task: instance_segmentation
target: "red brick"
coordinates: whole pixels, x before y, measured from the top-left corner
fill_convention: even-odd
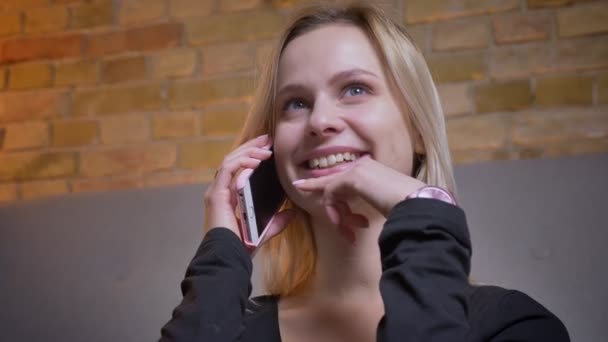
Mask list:
[[[175,18],[182,19],[188,17],[202,17],[210,15],[213,11],[215,0],[171,0],[169,3],[171,16]]]
[[[554,69],[555,59],[552,46],[547,44],[540,45],[516,46],[505,47],[493,49],[490,53],[489,60],[490,76],[494,79],[519,79],[530,76],[544,74],[550,72]]]
[[[532,103],[532,96],[529,83],[526,79],[525,81],[513,81],[505,83],[495,83],[479,85],[475,89],[475,102],[478,113],[489,112],[510,111],[514,111],[529,107]]]
[[[120,9],[118,17],[121,24],[129,24],[146,22],[156,20],[164,16],[165,14],[165,0],[123,0],[121,3]]]
[[[84,192],[96,192],[111,191],[129,189],[142,188],[144,184],[141,179],[133,178],[122,178],[118,179],[94,179],[74,180],[72,183],[72,191],[77,193]]]
[[[162,23],[141,28],[134,28],[127,31],[127,45],[130,50],[141,51],[146,51],[164,49],[175,47],[181,43],[182,30],[182,25],[177,23]]]
[[[274,11],[257,11],[255,12],[249,12],[235,13],[213,16],[205,20],[201,20],[197,18],[190,19],[185,22],[188,42],[193,45],[201,45],[215,43],[222,43],[269,39],[276,37],[283,26],[285,17]]]
[[[9,124],[4,127],[5,129],[4,145],[1,148],[6,151],[40,147],[47,146],[49,143],[49,130],[47,122],[37,121]]]
[[[592,104],[592,85],[593,81],[591,77],[583,76],[564,76],[560,77],[554,77],[537,79],[536,86],[536,102],[537,106],[580,106]]]
[[[105,144],[113,144],[128,143],[143,142],[149,140],[149,124],[147,116],[139,114],[141,115],[130,115],[126,116],[122,115],[108,117],[101,120],[101,142]]]
[[[19,13],[15,12],[15,13],[4,14],[0,14],[0,37],[14,35],[21,33],[21,18]]]
[[[82,3],[90,0],[53,0],[51,1],[55,4],[71,4]]]
[[[66,114],[68,109],[69,100],[67,91],[61,90],[44,90],[38,91],[7,93],[0,94],[0,123],[7,122],[33,120],[42,119],[60,116]]]
[[[72,147],[88,145],[95,143],[98,133],[98,125],[95,121],[73,120],[64,120],[60,121],[56,121],[52,123],[52,145],[58,147]]]
[[[153,79],[160,79],[170,77],[188,76],[193,74],[198,62],[198,56],[196,51],[186,50],[175,50],[150,57],[151,61],[151,68],[150,72]]]
[[[71,19],[70,24],[71,28],[89,28],[101,26],[107,26],[112,24],[113,16],[113,0],[95,0],[95,1],[81,4],[82,5],[71,8]]]
[[[310,5],[310,0],[271,0],[272,5],[277,8],[283,9],[284,8],[290,9],[291,8],[297,8],[304,7]]]
[[[597,90],[597,98],[596,103],[599,104],[608,104],[608,74],[604,74],[600,76],[599,76],[596,84]]]
[[[529,12],[524,14],[521,13],[498,16],[493,18],[493,24],[495,40],[499,44],[523,42],[537,40],[546,40],[549,38],[552,21],[550,15],[546,13]]]
[[[0,203],[6,203],[10,202],[15,201],[18,199],[17,190],[17,184],[15,183],[8,183],[4,184],[0,184]]]
[[[433,29],[433,50],[449,50],[487,47],[489,40],[489,28],[485,19],[472,18],[468,18],[436,24]]]
[[[38,179],[61,177],[68,177],[76,175],[76,154],[71,152],[49,152],[45,153],[29,152],[22,152],[18,153],[12,153],[0,155],[0,181],[8,181]]]
[[[473,109],[472,99],[470,93],[469,84],[465,83],[457,83],[453,84],[442,84],[437,86],[438,91],[445,115],[448,116],[471,113]]]
[[[28,63],[24,64],[17,64],[10,67],[9,72],[9,89],[22,89],[46,87],[50,86],[52,83],[52,72],[50,64],[42,63]]]
[[[578,108],[570,109],[519,113],[513,116],[513,135],[512,139],[515,144],[519,146],[545,146],[560,142],[569,142],[580,141],[588,139],[599,139],[608,137],[608,121],[605,110],[601,108],[585,109]]]
[[[146,62],[144,56],[131,56],[127,57],[122,57],[104,61],[102,69],[103,71],[103,81],[107,83],[112,83],[132,81],[142,80],[146,79],[147,71]]]
[[[1,69],[0,67],[0,92],[4,90],[8,82],[7,83],[8,75],[8,71],[5,69]]]
[[[67,26],[68,16],[68,10],[63,6],[55,6],[51,7],[44,7],[31,9],[25,12],[25,33],[37,33],[58,31],[65,30]]]
[[[202,73],[208,75],[213,74],[237,72],[244,71],[253,70],[255,62],[254,60],[255,56],[252,45],[245,43],[240,43],[236,44],[218,45],[207,47],[203,49],[202,64]]]
[[[431,34],[431,30],[432,26],[428,24],[418,24],[416,25],[409,25],[405,28],[407,32],[415,44],[420,50],[425,51],[429,50],[429,45]]]
[[[608,152],[608,138],[587,138],[580,140],[555,143],[548,145],[544,145],[539,148],[534,148],[542,151],[542,156],[552,158],[566,156],[584,155],[593,154],[604,154]]]
[[[196,112],[184,112],[182,113],[174,113],[167,115],[157,115],[153,118],[152,125],[152,134],[154,139],[180,138],[196,136],[198,133],[198,116]]]
[[[604,33],[608,32],[608,6],[605,1],[598,2],[583,6],[578,6],[571,8],[562,9],[557,12],[557,16],[558,32],[560,37],[571,37],[585,35]]]
[[[443,0],[426,0],[422,1],[405,1],[405,20],[407,24],[443,20],[457,17],[477,15],[517,9],[519,8],[519,0],[495,0],[491,1],[483,0],[469,0],[465,1]]]
[[[45,6],[49,4],[49,0],[2,0],[0,3],[0,11],[7,11],[12,10],[32,8]]]
[[[449,140],[450,148],[455,150],[478,149],[497,149],[503,147],[507,140],[507,117],[503,114],[488,114],[490,115],[472,116],[447,119],[447,129]]]
[[[127,52],[130,50],[128,44],[128,36],[127,31],[110,31],[112,32],[107,32],[91,34],[88,38],[88,42],[87,55],[92,56],[98,56],[122,52]]]
[[[248,10],[256,8],[261,6],[264,2],[264,0],[219,0],[219,11],[231,11]]]
[[[256,70],[261,71],[270,59],[272,55],[273,50],[275,46],[274,42],[268,42],[262,42],[257,44],[255,54],[255,64]]]
[[[238,78],[219,79],[213,80],[176,82],[169,88],[169,107],[175,109],[182,109],[202,106],[213,103],[245,99],[251,98],[253,91],[253,81],[249,78],[238,77]]]
[[[177,156],[175,146],[171,144],[156,144],[152,145],[104,149],[86,151],[82,153],[81,158],[80,172],[83,176],[90,177],[97,177],[113,175],[121,175],[128,174],[132,176],[139,176],[153,171],[171,169],[175,164]]]
[[[73,92],[72,116],[78,116],[117,114],[132,112],[140,112],[160,109],[163,105],[163,101],[160,83],[149,84],[123,87],[106,87]]]
[[[68,57],[76,57],[81,55],[83,40],[81,35],[77,34],[70,34],[61,36],[15,39],[4,42],[0,56],[0,62],[14,62],[35,59],[56,59]]]
[[[514,159],[511,153],[503,148],[500,148],[495,150],[477,150],[473,149],[463,150],[455,150],[451,151],[451,156],[454,164],[458,164],[479,163],[490,161],[509,160]]]
[[[179,45],[181,41],[182,28],[181,24],[173,23],[163,23],[144,27],[133,28],[123,31],[117,31],[93,34],[89,38],[88,54],[94,56],[133,51],[148,51],[165,49],[175,47]]]
[[[567,5],[570,5],[576,2],[576,0],[527,0],[527,6],[532,9],[550,7],[559,7]]]
[[[26,200],[30,199],[34,199],[47,197],[61,195],[68,193],[69,191],[67,183],[65,180],[47,180],[43,181],[26,182],[21,185],[21,197]]]
[[[89,84],[96,83],[99,78],[99,63],[94,60],[80,60],[75,62],[61,63],[55,65],[55,85],[61,86],[70,85]]]
[[[201,117],[201,134],[208,137],[213,136],[233,136],[238,134],[242,128],[245,122],[249,107],[249,106],[243,103],[236,103],[232,104],[229,104],[207,108]]]
[[[214,169],[218,167],[225,156],[228,153],[233,149],[233,139],[212,140],[182,144],[180,147],[178,167],[182,169]]]
[[[487,72],[483,53],[473,52],[475,53],[460,53],[456,54],[452,53],[447,54],[435,55],[427,58],[427,62],[433,76],[433,78],[437,83],[452,82],[471,80],[479,80],[484,78]]]
[[[579,70],[586,70],[604,68],[608,66],[608,35],[593,37],[578,39],[571,39],[558,42],[557,51],[557,61],[555,67],[559,70],[566,70],[570,71]]]

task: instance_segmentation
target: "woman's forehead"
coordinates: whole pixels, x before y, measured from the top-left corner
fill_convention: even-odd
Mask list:
[[[330,24],[310,31],[292,40],[284,49],[279,62],[279,74],[278,80],[280,84],[295,78],[310,76],[311,72],[321,73],[330,77],[335,73],[353,69],[362,69],[373,73],[380,74],[382,70],[377,53],[365,33],[359,28],[353,25],[341,24]]]

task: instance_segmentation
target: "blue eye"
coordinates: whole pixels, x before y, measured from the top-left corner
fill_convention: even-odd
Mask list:
[[[364,87],[359,85],[355,85],[348,88],[347,87],[346,94],[348,96],[357,96],[362,95],[368,93],[367,89]]]
[[[283,109],[285,112],[294,111],[300,110],[308,108],[308,107],[305,101],[301,99],[294,99],[286,102]]]

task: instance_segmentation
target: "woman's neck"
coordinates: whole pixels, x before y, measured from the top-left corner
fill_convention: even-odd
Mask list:
[[[365,296],[362,298],[368,298],[373,295],[379,295],[379,282],[382,273],[380,259],[380,253],[378,245],[378,237],[385,221],[384,217],[377,211],[370,206],[361,201],[350,203],[352,211],[367,217],[370,224],[369,228],[355,228],[355,241],[350,241],[340,232],[338,228],[323,218],[311,217],[311,223],[314,233],[317,252],[317,260],[314,279],[310,291],[310,295],[323,300],[349,300],[354,297]]]

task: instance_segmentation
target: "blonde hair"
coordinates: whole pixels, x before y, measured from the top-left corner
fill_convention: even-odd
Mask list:
[[[279,39],[269,60],[261,74],[253,104],[237,144],[239,145],[261,134],[269,134],[273,137],[277,118],[275,102],[277,87],[278,64],[283,50],[293,39],[319,27],[336,23],[353,25],[361,29],[376,48],[388,79],[404,111],[404,116],[412,132],[413,137],[419,134],[424,150],[423,154],[415,154],[413,175],[418,179],[428,184],[444,188],[455,194],[456,190],[446,133],[443,113],[438,94],[427,65],[421,52],[416,47],[404,28],[393,22],[376,7],[362,4],[349,4],[311,7],[297,14]],[[309,227],[306,215],[288,200],[284,207],[296,209],[300,214],[283,232],[268,242],[263,247],[266,265],[265,285],[267,293],[282,296],[289,296],[305,289],[314,276],[314,271],[316,260],[316,250],[312,231]]]

